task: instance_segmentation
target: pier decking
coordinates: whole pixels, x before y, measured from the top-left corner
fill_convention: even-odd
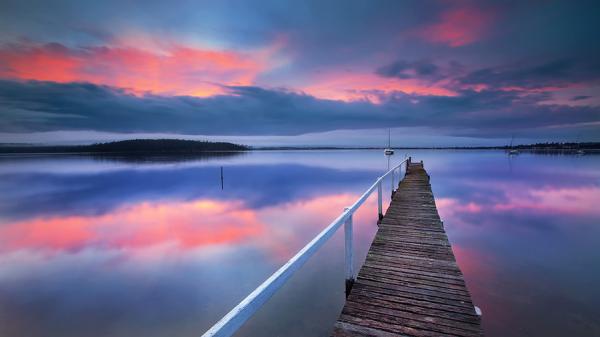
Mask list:
[[[421,163],[411,163],[392,200],[368,253],[366,260],[353,284],[345,305],[332,334],[337,336],[482,336],[481,321],[475,310],[461,272],[457,265],[448,239],[437,211],[428,175]]]

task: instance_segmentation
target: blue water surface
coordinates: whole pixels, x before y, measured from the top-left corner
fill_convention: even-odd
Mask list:
[[[380,151],[259,151],[228,157],[128,160],[121,158],[37,155],[0,157],[0,336],[199,336],[276,270],[361,195],[390,164]],[[510,157],[500,151],[412,151],[413,160],[423,160],[428,171],[439,211],[475,304],[482,308],[486,336],[600,336],[600,194],[600,156],[579,156],[522,154]],[[339,231],[239,332],[239,336],[328,336],[344,302],[344,254],[343,231]],[[373,195],[354,217],[356,269],[360,268],[377,228],[377,203]],[[398,151],[391,164],[402,161],[406,151]],[[387,205],[391,181],[383,185]],[[221,166],[224,174],[221,187]]]

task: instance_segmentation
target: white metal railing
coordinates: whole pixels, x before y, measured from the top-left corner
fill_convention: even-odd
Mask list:
[[[346,208],[338,217],[281,267],[201,336],[206,337],[216,336],[221,337],[232,336],[301,266],[333,235],[343,223],[345,228],[345,265],[346,291],[347,295],[354,281],[353,258],[353,251],[352,247],[353,235],[352,223],[353,215],[356,211],[367,199],[376,188],[378,192],[378,214],[380,221],[383,217],[382,200],[382,183],[385,178],[391,175],[391,190],[393,195],[395,184],[394,173],[398,171],[399,179],[402,165],[406,163],[407,168],[412,159],[408,157],[376,180],[374,184],[369,187],[354,204]]]

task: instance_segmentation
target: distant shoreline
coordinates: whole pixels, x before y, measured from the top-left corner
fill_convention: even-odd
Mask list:
[[[496,150],[509,151],[514,150],[528,152],[538,151],[543,152],[574,152],[581,151],[600,152],[600,143],[595,142],[593,143],[552,143],[511,146],[481,146],[427,147],[391,147],[391,149],[398,150]],[[288,150],[292,151],[297,150],[383,150],[387,147],[347,147],[325,146],[312,146],[308,147],[294,146],[283,146],[279,147],[271,146],[254,147],[250,150],[264,151],[273,150]]]
[[[87,155],[148,156],[213,155],[254,151],[302,151],[337,150],[383,150],[385,147],[352,147],[330,146],[270,146],[254,147],[224,142],[216,142],[170,139],[138,139],[88,145],[30,145],[0,144],[0,155],[14,154],[70,154]],[[438,147],[391,147],[396,150],[484,150],[513,151],[532,153],[600,153],[600,142],[588,142],[584,143],[545,143],[511,146],[470,146]]]
[[[250,149],[247,151],[299,151],[338,150],[383,150],[388,148],[386,147],[305,147],[259,147]],[[510,151],[510,148],[496,147],[392,147],[389,149],[398,150],[495,150]],[[552,148],[550,149],[517,149],[521,151],[572,151],[576,152],[579,149],[568,149]],[[600,151],[600,149],[582,149],[588,151]]]

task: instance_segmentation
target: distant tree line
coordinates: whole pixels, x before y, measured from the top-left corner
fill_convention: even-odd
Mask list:
[[[600,150],[600,142],[565,143],[563,142],[554,142],[550,143],[541,143],[521,145],[490,146],[426,146],[422,147],[416,146],[410,146],[406,147],[402,146],[395,146],[392,148],[399,149],[416,150],[425,149],[448,150],[508,150],[512,149],[527,150],[553,150],[564,151],[571,150],[575,151],[580,150]],[[339,150],[350,150],[354,149],[375,150],[380,150],[385,148],[381,146],[367,147],[346,146],[344,147],[328,146],[266,146],[253,148],[253,150]]]
[[[102,143],[98,143],[90,145],[58,146],[20,146],[10,145],[0,146],[0,153],[98,153],[121,154],[189,154],[211,152],[246,151],[250,149],[248,146],[225,142],[216,142],[174,139],[135,139],[121,141]]]
[[[505,146],[506,149],[512,148],[512,149],[535,150],[585,150],[600,149],[600,143],[596,142],[547,142],[545,143],[540,143],[524,145]]]

